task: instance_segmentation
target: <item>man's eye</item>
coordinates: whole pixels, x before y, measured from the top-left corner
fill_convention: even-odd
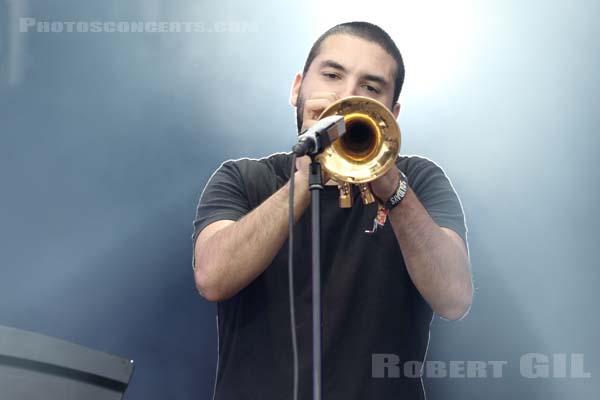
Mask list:
[[[324,74],[323,72],[323,76],[324,76],[329,79],[336,79],[340,77],[337,74],[333,73],[329,73],[325,72]]]
[[[378,93],[380,92],[379,89],[376,88],[370,85],[363,85],[363,86],[367,91],[375,93],[379,94]]]

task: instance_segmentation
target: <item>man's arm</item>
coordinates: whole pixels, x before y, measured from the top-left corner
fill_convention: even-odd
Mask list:
[[[195,264],[194,268],[196,285],[202,295],[209,300],[217,301],[229,298],[245,287],[263,272],[271,262],[288,236],[289,204],[289,183],[288,183],[248,214],[236,222],[230,221],[218,221],[206,227],[200,234],[194,246]],[[299,219],[309,204],[310,198],[308,187],[308,169],[311,159],[307,156],[296,159],[296,165],[294,203],[294,211],[295,223]],[[303,105],[303,123],[301,131],[310,128],[316,121],[321,112],[330,104],[339,98],[334,92],[317,92],[310,95]],[[329,178],[324,171],[323,181],[327,182]]]
[[[401,249],[408,272],[416,288],[439,316],[449,320],[459,319],[466,314],[470,307],[472,301],[473,291],[467,248],[462,238],[452,230],[438,226],[421,203],[414,192],[410,188],[401,203],[390,211],[388,216],[394,232]],[[381,178],[371,184],[375,194],[379,197],[385,199],[389,198],[397,186],[399,171],[394,167]],[[386,194],[380,197],[381,193]]]
[[[288,236],[289,204],[289,181],[260,205],[238,221],[223,220],[212,223],[202,230],[198,237],[194,247],[195,260],[194,273],[197,288],[204,297],[211,301],[220,301],[231,297],[249,284],[266,269],[282,246]],[[307,160],[297,162],[298,170],[294,177],[294,223],[298,220],[308,206],[310,199],[305,167]]]

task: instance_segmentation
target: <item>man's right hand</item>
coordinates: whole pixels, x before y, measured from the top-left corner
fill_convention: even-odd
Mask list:
[[[301,133],[308,129],[318,121],[319,117],[328,106],[341,98],[334,92],[316,92],[309,95],[311,96],[304,101],[303,122],[301,129]],[[310,157],[306,156],[296,159],[296,169],[302,173],[304,177],[308,178],[309,173],[308,169],[310,164]],[[330,178],[323,169],[323,182],[329,182]]]
[[[334,92],[314,92],[304,101],[303,120],[303,124],[300,131],[302,132],[309,128],[316,122],[323,111],[331,104],[339,99],[339,96]]]

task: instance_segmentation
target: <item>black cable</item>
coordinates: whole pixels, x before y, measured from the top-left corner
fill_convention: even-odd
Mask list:
[[[293,153],[291,166],[289,194],[289,224],[288,228],[289,232],[288,237],[288,270],[290,302],[291,331],[293,355],[293,376],[294,380],[293,387],[293,400],[297,400],[298,390],[298,355],[295,321],[294,289],[293,272],[293,233],[294,219],[293,215],[294,207],[294,179],[295,171],[296,155]]]

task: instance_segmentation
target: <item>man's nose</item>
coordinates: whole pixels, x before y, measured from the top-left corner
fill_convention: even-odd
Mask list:
[[[358,83],[353,81],[348,81],[344,87],[339,93],[338,91],[338,96],[341,98],[360,95],[359,91],[360,87]]]

